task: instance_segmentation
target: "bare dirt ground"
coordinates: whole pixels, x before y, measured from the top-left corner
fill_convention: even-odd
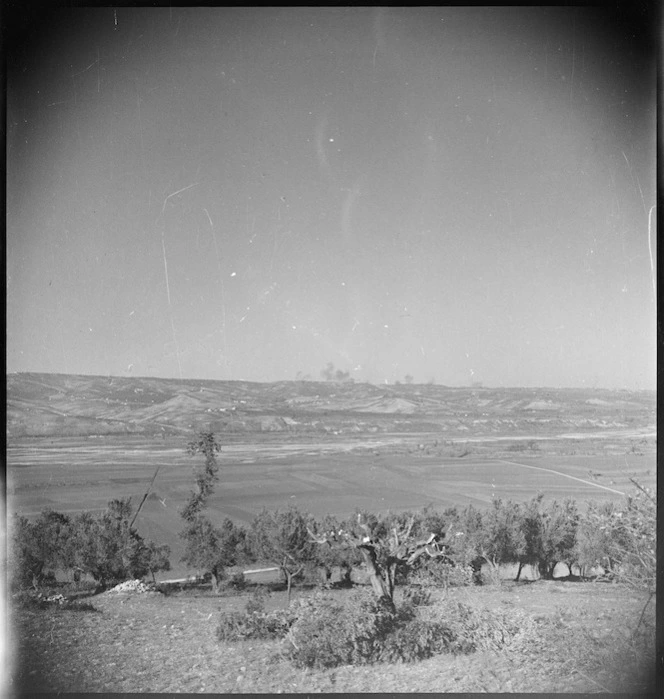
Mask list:
[[[223,643],[216,640],[215,631],[221,610],[243,609],[250,596],[216,597],[206,593],[164,595],[108,592],[88,599],[98,612],[15,609],[11,620],[15,652],[10,691],[26,692],[189,692],[193,693],[430,692],[643,692],[653,689],[655,600],[649,604],[639,626],[639,619],[648,597],[615,584],[538,581],[534,583],[451,589],[447,594],[477,607],[521,610],[532,623],[530,631],[516,644],[498,652],[480,652],[461,656],[442,655],[414,664],[343,667],[323,671],[299,670],[279,655],[279,641]],[[285,605],[285,593],[271,593],[267,608]]]

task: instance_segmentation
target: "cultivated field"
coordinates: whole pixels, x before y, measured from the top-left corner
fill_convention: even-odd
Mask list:
[[[472,503],[481,507],[497,497],[523,501],[541,491],[549,498],[573,497],[578,501],[619,497],[630,488],[630,475],[649,487],[655,484],[655,461],[653,448],[642,444],[647,453],[633,453],[626,444],[623,454],[601,454],[601,444],[587,440],[541,444],[536,451],[513,441],[485,444],[448,443],[435,446],[431,436],[419,435],[417,439],[398,438],[337,443],[297,443],[276,439],[256,444],[232,443],[223,448],[219,460],[221,478],[209,505],[210,515],[220,520],[227,516],[246,526],[263,507],[273,510],[293,504],[318,516],[329,513],[346,516],[358,508],[373,511],[419,509],[430,503],[439,508]],[[31,517],[48,508],[70,513],[86,509],[103,509],[111,498],[130,497],[138,505],[158,467],[158,475],[136,523],[144,537],[172,546],[174,571],[185,573],[178,562],[182,552],[178,533],[183,525],[178,513],[194,485],[194,472],[202,467],[202,460],[187,456],[183,439],[151,440],[139,437],[25,439],[8,447],[8,502],[10,510]],[[576,451],[558,455],[546,451]]]

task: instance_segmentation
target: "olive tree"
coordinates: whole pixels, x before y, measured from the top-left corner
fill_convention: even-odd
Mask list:
[[[309,529],[313,522],[311,516],[301,512],[295,507],[291,506],[285,511],[270,511],[263,509],[252,521],[249,533],[251,549],[254,556],[273,562],[283,574],[287,584],[288,604],[290,604],[293,579],[302,573],[306,565],[314,561],[316,552],[314,543],[310,540]]]
[[[111,500],[105,510],[100,514],[85,512],[80,513],[73,519],[71,529],[71,540],[73,564],[78,571],[91,575],[101,589],[130,578],[142,578],[149,572],[169,569],[170,565],[168,558],[170,551],[168,546],[160,546],[145,540],[131,525],[132,506],[130,498]]]
[[[221,452],[221,447],[212,432],[200,432],[198,437],[187,445],[187,453],[191,456],[202,455],[205,459],[204,467],[196,476],[196,490],[191,491],[189,499],[179,514],[185,522],[185,528],[179,533],[185,544],[185,552],[181,560],[193,567],[199,568],[211,576],[213,590],[217,593],[226,567],[234,565],[249,558],[245,530],[237,526],[227,517],[219,528],[203,513],[214,490],[214,485],[218,478],[217,454]]]
[[[586,513],[580,518],[576,546],[577,561],[581,565],[602,566],[610,576],[629,585],[652,593],[656,587],[657,557],[656,525],[657,521],[657,502],[653,492],[632,479],[636,491],[626,496],[623,502],[589,503]]]
[[[457,544],[465,547],[465,558],[476,570],[480,561],[489,565],[493,579],[499,581],[499,565],[518,561],[525,549],[525,538],[521,528],[522,518],[520,508],[510,501],[505,502],[500,499],[494,499],[489,508],[481,513],[470,505],[462,514],[460,520],[460,535]]]
[[[353,568],[361,563],[362,559],[358,550],[353,547],[346,547],[316,546],[314,564],[323,570],[325,583],[330,581],[333,567],[341,570],[342,576],[341,585],[351,587],[351,576]],[[339,532],[350,527],[349,521],[340,521],[335,517],[328,514],[316,526],[317,530]]]
[[[13,582],[18,587],[30,586],[37,588],[58,569],[67,570],[73,566],[73,550],[71,544],[71,519],[66,515],[50,510],[42,511],[39,519],[32,523],[25,517],[14,515],[11,531],[10,557]]]
[[[569,498],[561,502],[554,500],[546,506],[543,505],[543,495],[539,494],[522,507],[522,529],[525,539],[525,546],[519,558],[519,574],[524,564],[536,564],[542,579],[552,579],[555,567],[560,562],[565,563],[570,569],[577,556],[576,536],[580,518],[575,501]]]
[[[395,612],[394,598],[397,570],[401,567],[409,568],[423,555],[437,556],[443,553],[437,543],[435,534],[431,533],[420,538],[414,535],[415,516],[411,515],[405,522],[388,521],[369,514],[358,513],[355,520],[348,529],[342,529],[335,531],[309,531],[311,541],[323,546],[338,547],[353,547],[359,550],[370,577],[373,592],[381,604],[390,611]]]
[[[220,584],[224,577],[226,568],[250,560],[250,555],[247,548],[246,537],[246,531],[227,517],[220,527],[215,527],[209,519],[198,515],[185,528],[181,533],[181,537],[185,540],[186,546],[182,561],[193,567],[203,570],[211,576],[212,588],[215,593],[219,591]]]

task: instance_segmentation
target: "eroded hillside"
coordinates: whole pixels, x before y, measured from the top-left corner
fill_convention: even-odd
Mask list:
[[[594,389],[456,388],[432,385],[390,385],[297,381],[267,383],[111,377],[25,373],[7,376],[7,437],[124,434],[169,434],[206,428],[219,433],[361,434],[439,432],[457,436],[540,435],[605,432],[631,434],[655,431],[656,397],[652,391],[631,392]]]

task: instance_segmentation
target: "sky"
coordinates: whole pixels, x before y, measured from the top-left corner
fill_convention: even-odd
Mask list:
[[[262,381],[320,378],[329,363],[358,381],[434,383],[448,385],[654,389],[656,382],[656,58],[653,17],[618,3],[614,9],[572,7],[296,8],[93,8],[24,13],[7,42],[7,371]]]

